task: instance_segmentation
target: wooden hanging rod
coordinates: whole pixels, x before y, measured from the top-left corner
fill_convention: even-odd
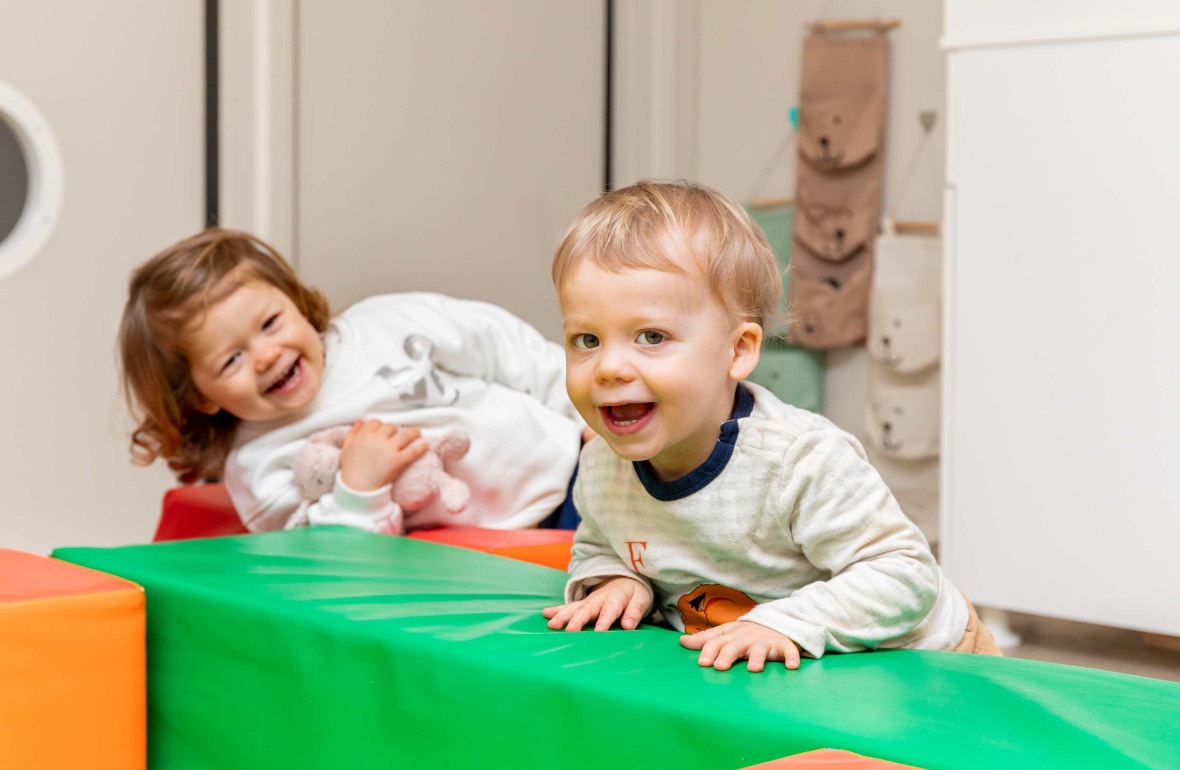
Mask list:
[[[895,220],[894,225],[895,231],[900,234],[918,234],[936,236],[940,235],[940,224],[937,222],[927,221]]]
[[[876,31],[884,31],[897,28],[901,23],[900,19],[893,18],[891,19],[865,19],[853,20],[819,21],[810,23],[806,26],[813,32],[819,33],[857,31],[867,30]]]
[[[748,202],[748,207],[757,210],[770,209],[793,205],[795,201],[794,197],[785,196],[783,197],[778,197],[755,199]]]

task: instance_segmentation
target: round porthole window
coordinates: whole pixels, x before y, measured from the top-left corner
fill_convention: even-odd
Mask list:
[[[17,90],[0,81],[0,279],[12,274],[32,260],[44,245],[57,221],[60,210],[63,184],[63,172],[59,150],[48,124],[34,105]]]

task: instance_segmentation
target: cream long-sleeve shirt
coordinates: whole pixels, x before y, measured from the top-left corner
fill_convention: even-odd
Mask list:
[[[298,524],[337,524],[396,532],[450,523],[509,529],[535,525],[564,501],[577,460],[584,425],[564,391],[564,350],[500,306],[427,293],[380,295],[355,304],[333,320],[324,337],[326,362],[321,387],[313,403],[300,413],[280,420],[241,424],[226,466],[226,484],[240,516],[251,531],[275,530]],[[447,466],[450,473],[468,484],[473,497],[461,514],[447,513],[437,501],[406,516],[391,499],[389,486],[363,494],[346,488],[337,474],[336,487],[313,504],[301,501],[293,479],[294,460],[310,434],[325,428],[350,424],[358,418],[373,418],[408,427],[419,427],[425,436],[456,427],[466,429],[472,442],[467,456]]]
[[[922,534],[905,516],[856,439],[818,415],[784,404],[760,386],[744,383],[738,386],[734,409],[709,460],[683,478],[660,483],[647,463],[632,463],[615,456],[603,440],[595,439],[584,447],[573,499],[583,519],[575,538],[565,601],[577,601],[602,580],[621,575],[636,578],[653,592],[654,608],[677,630],[695,631],[739,619],[757,622],[789,637],[811,656],[879,648],[953,649],[963,637],[968,617],[967,604],[936,563]]]

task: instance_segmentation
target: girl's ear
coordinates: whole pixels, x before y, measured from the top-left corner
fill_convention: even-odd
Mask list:
[[[203,395],[194,389],[190,401],[193,408],[197,411],[210,416],[215,415],[221,411],[221,408]]]
[[[729,372],[730,379],[736,381],[744,380],[754,369],[759,361],[763,332],[760,325],[750,322],[743,322],[736,331],[733,346],[733,356]]]

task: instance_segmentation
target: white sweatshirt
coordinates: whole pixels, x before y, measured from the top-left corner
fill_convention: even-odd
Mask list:
[[[321,387],[313,403],[301,413],[279,420],[241,424],[226,466],[226,484],[237,510],[250,531],[268,531],[301,524],[340,524],[395,532],[440,525],[471,525],[506,529],[533,526],[563,502],[576,464],[583,426],[564,389],[564,355],[561,346],[544,339],[535,329],[498,306],[426,293],[380,295],[358,303],[334,319],[324,337],[326,362]],[[448,514],[437,501],[405,516],[390,497],[390,486],[364,494],[346,488],[337,474],[336,488],[313,504],[302,503],[293,480],[294,459],[310,434],[325,428],[350,424],[361,417],[421,428],[425,436],[458,427],[469,433],[472,447],[463,459],[448,464],[449,473],[469,484],[473,497],[464,512]]]
[[[598,438],[584,447],[573,499],[582,518],[575,540],[565,601],[576,601],[607,577],[623,575],[639,579],[654,593],[654,607],[675,629],[695,631],[739,619],[755,622],[786,635],[810,656],[878,648],[953,649],[963,637],[968,615],[965,600],[938,567],[921,532],[904,515],[856,439],[818,415],[785,404],[759,385],[739,384],[734,411],[709,459],[685,477],[666,484],[657,480],[648,463],[631,463],[618,457]]]

